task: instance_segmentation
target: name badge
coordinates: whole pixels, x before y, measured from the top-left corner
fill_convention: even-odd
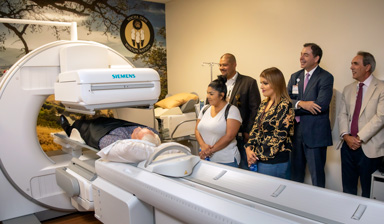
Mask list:
[[[293,85],[292,88],[292,94],[299,94],[299,90],[298,85]]]

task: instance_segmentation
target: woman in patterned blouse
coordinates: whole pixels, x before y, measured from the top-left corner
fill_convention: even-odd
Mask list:
[[[250,133],[249,141],[245,145],[249,166],[257,162],[258,164],[258,172],[269,175],[288,179],[290,174],[289,169],[289,154],[292,149],[292,143],[291,138],[293,135],[294,112],[290,98],[287,92],[285,80],[283,74],[279,69],[273,67],[264,70],[260,76],[260,87],[265,98],[260,105],[253,127]]]

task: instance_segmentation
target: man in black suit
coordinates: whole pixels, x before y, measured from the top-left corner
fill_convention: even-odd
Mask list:
[[[334,78],[330,73],[319,66],[322,55],[322,51],[320,47],[313,43],[306,43],[301,52],[300,61],[302,69],[291,75],[288,85],[288,91],[295,109],[295,129],[293,141],[293,150],[291,154],[291,161],[292,171],[291,176],[292,180],[299,182],[304,182],[306,165],[307,163],[310,172],[313,186],[325,187],[325,174],[324,170],[326,159],[327,146],[332,145],[331,127],[329,117],[329,106],[332,98]]]
[[[139,124],[119,119],[108,117],[100,117],[93,119],[88,120],[84,118],[74,121],[72,125],[69,122],[65,116],[61,114],[60,119],[60,123],[63,129],[66,133],[69,138],[72,134],[73,129],[76,129],[86,144],[96,149],[101,149],[119,140],[130,139],[134,139],[145,140],[157,146],[162,143],[158,135],[157,131],[149,127]]]
[[[237,139],[237,145],[241,155],[241,159],[239,167],[245,169],[249,169],[248,167],[245,149],[244,148],[244,144],[248,141],[249,135],[253,125],[261,99],[256,80],[248,76],[243,75],[239,74],[236,70],[237,65],[235,56],[229,53],[225,53],[220,59],[219,67],[221,74],[227,78],[227,83],[226,81],[227,89],[227,99],[230,104],[237,106],[240,112],[243,121],[236,139]]]

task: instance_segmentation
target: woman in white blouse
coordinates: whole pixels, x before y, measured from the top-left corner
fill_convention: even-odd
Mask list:
[[[225,84],[226,80],[225,78],[220,76],[220,77],[209,84],[207,91],[207,97],[209,104],[204,106],[200,112],[196,125],[195,132],[196,138],[201,148],[200,155],[201,160],[210,157],[210,161],[219,163],[230,166],[237,167],[240,161],[240,155],[237,146],[236,135],[240,127],[242,120],[239,110],[236,106],[232,106],[226,101],[227,89]]]

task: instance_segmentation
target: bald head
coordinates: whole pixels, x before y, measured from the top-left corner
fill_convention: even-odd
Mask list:
[[[222,75],[223,76],[227,78],[225,79],[230,79],[235,76],[236,72],[236,65],[237,67],[235,56],[229,53],[225,53],[227,54],[222,55],[220,59],[219,66],[220,71]]]
[[[131,136],[132,139],[137,139],[147,141],[151,143],[152,143],[157,146],[161,144],[161,140],[160,140],[159,136],[149,129],[147,128],[138,127],[136,128],[135,128]]]
[[[230,53],[224,53],[226,54],[222,55],[220,59],[227,59],[229,63],[236,63],[236,59],[234,55]]]

